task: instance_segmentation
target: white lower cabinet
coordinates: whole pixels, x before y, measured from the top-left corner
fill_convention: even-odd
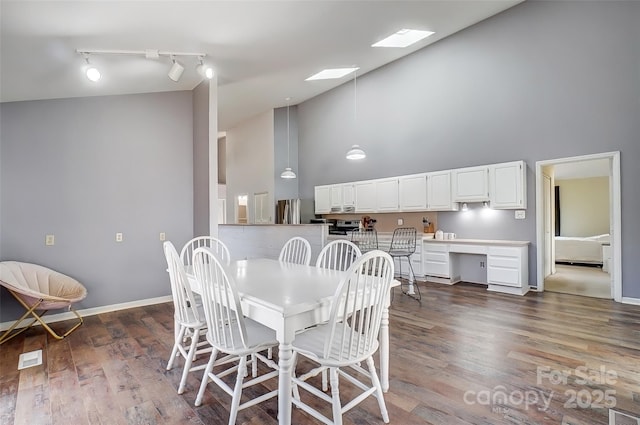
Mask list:
[[[423,262],[424,274],[427,276],[432,276],[444,278],[451,278],[452,276],[451,264],[448,245],[439,243],[424,243],[422,251],[423,255]]]
[[[433,242],[424,241],[422,249],[423,271],[427,279],[438,283],[453,284],[461,280],[458,264],[458,254],[466,255],[470,254],[486,256],[488,290],[512,294],[523,295],[529,291],[528,278],[528,243],[517,241],[493,241],[487,242],[480,240],[472,240]]]
[[[518,294],[528,278],[528,251],[526,247],[490,247],[487,256],[487,281],[489,285],[489,290],[497,290],[505,287],[513,287]]]

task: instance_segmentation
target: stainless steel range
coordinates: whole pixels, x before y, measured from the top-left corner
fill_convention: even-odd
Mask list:
[[[349,232],[354,230],[358,230],[360,224],[360,220],[337,220],[335,227],[333,231],[330,230],[330,234],[345,235]]]

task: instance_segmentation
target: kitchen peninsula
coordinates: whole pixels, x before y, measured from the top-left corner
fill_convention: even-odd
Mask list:
[[[277,259],[282,247],[291,237],[298,236],[302,237],[309,241],[312,251],[312,263],[316,259],[320,251],[327,242],[328,230],[328,225],[323,224],[221,224],[218,227],[218,237],[223,240],[229,249],[231,261],[253,258],[264,258]]]

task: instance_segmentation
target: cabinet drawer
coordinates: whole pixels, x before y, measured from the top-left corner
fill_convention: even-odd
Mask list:
[[[507,257],[491,255],[487,259],[487,267],[506,268],[517,270],[519,270],[520,261],[519,258]]]
[[[450,269],[448,263],[444,264],[442,263],[424,262],[425,269],[424,270],[424,275],[428,275],[433,276],[448,278],[450,277]]]
[[[425,253],[430,252],[443,252],[448,253],[450,247],[446,244],[423,243],[423,249]]]
[[[456,253],[482,254],[487,254],[487,246],[473,245],[455,244],[451,244],[449,248],[449,252]]]
[[[489,284],[495,284],[509,286],[519,287],[521,286],[519,269],[515,268],[503,268],[489,265],[487,269],[487,280]]]
[[[449,264],[449,256],[448,252],[437,252],[427,251],[423,253],[423,254],[425,262],[431,262],[438,263]]]
[[[510,247],[497,247],[489,247],[488,254],[492,256],[496,256],[513,257],[519,259],[520,257],[520,252],[521,252],[520,248]]]

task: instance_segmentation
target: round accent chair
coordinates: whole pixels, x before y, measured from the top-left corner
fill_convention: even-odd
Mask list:
[[[58,272],[36,264],[12,261],[0,262],[0,284],[8,290],[27,311],[8,329],[0,337],[1,344],[28,329],[38,321],[55,339],[61,339],[67,336],[83,323],[82,316],[70,307],[73,303],[83,300],[87,294],[86,288],[77,280]],[[42,318],[49,310],[57,310],[65,308],[74,313],[79,321],[63,334],[56,333]],[[31,323],[15,331],[19,324],[30,316],[34,317]]]

